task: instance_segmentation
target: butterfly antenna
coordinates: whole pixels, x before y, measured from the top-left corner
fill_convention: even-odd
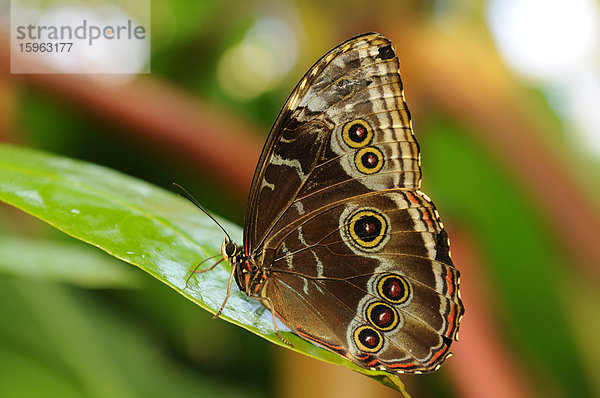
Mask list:
[[[230,236],[224,228],[198,201],[184,188],[176,183],[172,183],[183,192],[178,194],[188,200],[208,216],[212,220],[217,224],[227,237],[228,242],[231,242],[232,240]]]

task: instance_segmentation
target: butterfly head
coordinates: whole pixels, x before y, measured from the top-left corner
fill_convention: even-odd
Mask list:
[[[232,241],[227,238],[225,238],[222,244],[221,251],[224,259],[232,264],[232,265],[237,262],[242,252],[241,248]]]

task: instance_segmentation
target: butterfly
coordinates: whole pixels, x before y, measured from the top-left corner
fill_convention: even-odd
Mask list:
[[[300,81],[281,110],[269,134],[254,175],[247,205],[242,247],[227,237],[222,244],[222,255],[232,266],[227,297],[234,278],[240,290],[262,302],[272,313],[276,331],[285,343],[275,323],[275,316],[298,336],[348,359],[363,368],[398,373],[426,373],[436,370],[450,354],[449,349],[457,334],[464,307],[459,294],[459,274],[450,257],[449,240],[436,208],[428,196],[420,190],[421,179],[420,150],[414,135],[399,73],[399,62],[389,40],[378,33],[366,33],[343,42],[318,60]]]

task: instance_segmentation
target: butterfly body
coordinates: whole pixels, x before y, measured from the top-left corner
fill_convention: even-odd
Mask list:
[[[223,258],[229,261],[232,265],[232,275],[239,289],[244,292],[250,297],[259,297],[264,283],[268,278],[269,274],[269,266],[260,266],[244,252],[242,247],[237,245],[229,240],[225,239],[222,245],[222,252]]]
[[[253,180],[246,215],[243,247],[226,240],[222,248],[223,257],[232,264],[232,278],[247,295],[258,299],[297,335],[347,358],[362,367],[397,372],[421,373],[433,371],[448,357],[450,344],[457,336],[458,327],[464,308],[458,292],[459,274],[451,261],[448,237],[434,205],[426,194],[420,191],[421,175],[419,147],[412,132],[410,114],[404,100],[398,60],[387,38],[371,32],[346,41],[322,57],[308,72],[293,91],[274,124],[261,155]]]

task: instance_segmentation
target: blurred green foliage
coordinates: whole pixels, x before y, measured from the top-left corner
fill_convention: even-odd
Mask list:
[[[222,321],[212,321],[209,314],[137,269],[121,280],[101,282],[101,272],[86,283],[54,275],[46,279],[42,270],[33,278],[18,268],[14,258],[30,263],[43,256],[44,266],[59,269],[64,265],[55,251],[66,245],[79,253],[79,244],[1,205],[0,210],[0,319],[0,396],[120,397],[205,396],[243,397],[276,396],[274,352],[268,342]],[[593,376],[598,371],[581,359],[583,345],[573,330],[587,330],[581,317],[576,326],[563,287],[566,282],[575,290],[581,287],[569,273],[577,272],[536,205],[505,167],[450,119],[430,110],[421,116],[416,133],[422,147],[425,190],[430,193],[445,220],[468,230],[483,254],[487,275],[499,297],[498,307],[491,308],[505,338],[537,394],[571,397],[594,396]],[[168,189],[174,181],[186,187],[210,210],[241,225],[245,204],[209,171],[200,170],[183,159],[165,153],[158,145],[140,140],[124,128],[104,120],[94,114],[49,92],[32,86],[21,86],[18,93],[17,122],[20,142],[55,153],[105,165]],[[264,127],[265,135],[292,87],[313,59],[303,58],[277,89],[245,101],[229,98],[220,88],[215,74],[221,54],[240,40],[261,14],[276,15],[279,9],[253,3],[207,0],[197,2],[156,0],[152,2],[152,74],[190,94],[226,108]],[[301,11],[332,23],[327,28],[298,17],[292,24],[306,23],[306,36],[314,31],[349,30],[334,23],[357,22],[336,11],[342,3],[355,11],[357,2],[334,2],[319,9],[313,1]],[[446,373],[422,377],[424,396],[456,396]],[[93,250],[82,255],[81,262],[107,262],[119,268],[104,254]],[[434,2],[413,1],[422,19],[428,18]],[[309,42],[303,50],[311,53],[325,44]],[[21,240],[29,241],[28,248],[35,247],[35,253],[26,253]],[[355,27],[361,31],[363,20],[358,20]],[[581,309],[598,303],[580,303]],[[554,122],[556,116],[549,113],[545,117]],[[18,243],[7,241],[17,235]],[[594,335],[584,341],[597,341]],[[597,168],[589,173],[597,176]]]
[[[536,205],[520,187],[516,186],[506,171],[501,169],[492,156],[460,132],[461,128],[448,119],[431,114],[428,119],[424,138],[421,142],[423,153],[423,168],[424,178],[442,213],[456,224],[470,227],[471,238],[476,240],[490,266],[486,271],[502,299],[500,311],[496,316],[501,322],[502,332],[513,344],[512,349],[534,359],[532,364],[523,364],[524,369],[534,365],[544,368],[549,378],[561,380],[568,396],[591,396],[581,368],[579,357],[562,300],[562,296],[558,294],[565,278],[566,255],[561,247],[556,244],[554,236],[548,232],[546,222],[541,218]]]

